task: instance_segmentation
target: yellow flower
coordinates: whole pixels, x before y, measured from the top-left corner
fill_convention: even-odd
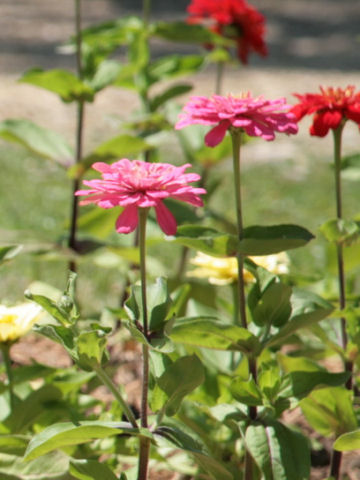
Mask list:
[[[188,276],[200,278],[207,278],[209,283],[217,285],[226,285],[237,281],[238,275],[237,257],[215,257],[199,252],[190,262],[198,268],[188,272]],[[256,264],[275,274],[281,274],[288,273],[289,257],[283,252],[278,254],[263,256],[256,256],[248,257]],[[254,281],[253,275],[244,268],[244,281],[247,283]]]
[[[0,305],[0,342],[6,343],[15,341],[26,334],[39,319],[41,315],[42,310],[40,306],[32,303],[24,303],[11,307],[7,307],[3,305]]]

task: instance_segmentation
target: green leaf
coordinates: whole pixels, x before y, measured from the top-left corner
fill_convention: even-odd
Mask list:
[[[24,435],[16,435],[4,434],[0,436],[0,452],[3,453],[10,454],[18,456],[23,456],[29,441],[28,437]]]
[[[181,357],[173,363],[166,367],[165,371],[157,380],[157,384],[161,390],[165,392],[167,396],[167,400],[164,407],[166,415],[171,416],[175,414],[180,407],[182,401],[184,397],[204,382],[204,368],[201,362],[196,355]]]
[[[57,404],[62,397],[60,390],[51,385],[46,385],[45,385],[31,393],[23,400],[16,404],[8,418],[3,423],[10,433],[16,433],[26,432],[28,428],[36,422],[38,417],[43,414],[45,409],[55,408]]]
[[[103,60],[99,65],[94,76],[93,77],[90,82],[92,88],[97,92],[114,83],[120,72],[121,66],[118,62],[111,60]]]
[[[243,381],[239,377],[231,382],[230,386],[230,390],[232,394],[236,400],[249,406],[259,406],[263,404],[261,392],[260,391],[253,379],[247,381]]]
[[[19,254],[22,249],[22,245],[10,245],[8,246],[4,246],[0,247],[0,264],[4,263],[10,260]]]
[[[168,293],[167,281],[159,276],[154,284],[147,285],[147,315],[150,331],[162,331],[168,318],[168,312],[171,305],[171,299]],[[142,298],[141,287],[136,285],[131,287],[131,294],[125,305],[125,309],[128,314],[130,319],[134,321],[141,321],[143,317]]]
[[[261,471],[263,480],[308,480],[310,475],[310,450],[308,440],[302,435],[289,429],[279,422],[271,422],[267,424],[257,423],[249,425],[246,430],[245,437],[246,446]]]
[[[176,343],[178,343],[219,350],[234,351],[240,351],[246,354],[256,354],[260,349],[260,345],[258,340],[252,333],[245,329],[235,325],[227,324],[211,317],[199,317],[191,318],[186,318],[178,319],[171,331],[170,338]]]
[[[43,158],[52,160],[62,165],[67,167],[72,164],[74,156],[74,152],[63,137],[57,133],[45,128],[25,119],[9,119],[0,122],[0,136],[10,142],[19,144]]]
[[[190,84],[179,84],[177,85],[173,85],[169,87],[163,92],[157,95],[151,99],[150,103],[150,107],[151,111],[155,111],[162,105],[168,101],[176,97],[187,93],[192,90],[193,86]]]
[[[47,480],[64,478],[68,470],[69,463],[68,456],[60,452],[52,452],[42,457],[26,462],[21,457],[10,455],[0,454],[0,476],[1,480]]]
[[[45,71],[37,68],[27,71],[20,80],[20,82],[28,83],[53,92],[59,95],[64,102],[81,101],[93,102],[95,91],[88,85],[87,85],[80,80],[72,73],[66,70],[56,69]]]
[[[168,40],[178,42],[185,42],[193,44],[196,43],[204,44],[208,43],[224,45],[231,45],[233,42],[219,35],[215,34],[205,27],[200,25],[188,24],[180,21],[178,22],[157,22],[154,32],[154,35],[159,36]]]
[[[101,366],[108,358],[108,353],[106,349],[107,340],[105,332],[99,329],[81,333],[76,340],[76,346],[78,354],[78,358],[77,362],[81,368],[87,371],[92,371],[94,367]]]
[[[169,55],[156,60],[148,66],[148,73],[151,78],[153,83],[166,79],[181,75],[187,75],[194,73],[200,69],[204,62],[204,57],[201,55]]]
[[[203,252],[215,256],[232,256],[236,255],[238,241],[237,236],[219,232],[213,228],[196,225],[183,225],[178,228],[175,240],[175,242],[180,244]]]
[[[189,452],[194,458],[197,464],[206,472],[210,475],[213,480],[233,480],[232,474],[227,470],[225,466],[213,457],[208,455],[203,446],[183,431],[171,426],[163,425],[157,429],[155,433],[168,440],[171,445],[175,445],[179,449]]]
[[[37,303],[46,311],[56,320],[63,326],[69,325],[70,321],[68,317],[59,307],[53,300],[42,295],[32,294],[28,289],[24,293],[25,297]]]
[[[118,480],[118,479],[106,464],[93,460],[86,459],[80,460],[70,459],[70,466],[69,473],[80,480]]]
[[[292,292],[291,287],[280,282],[272,282],[264,292],[252,312],[254,323],[259,326],[268,325],[268,324],[279,327],[286,323],[291,314],[291,308],[290,299]]]
[[[334,309],[331,304],[319,296],[311,292],[295,288],[291,297],[291,303],[292,311],[290,319],[281,329],[266,342],[266,346],[269,347],[281,342],[301,328],[309,327],[310,326],[329,316]]]
[[[322,435],[327,436],[333,435],[338,436],[345,433],[353,431],[357,429],[357,420],[354,412],[352,400],[352,392],[342,387],[330,387],[312,391],[309,396],[301,401],[300,405],[307,420],[312,427]]]
[[[357,429],[357,430],[340,435],[335,441],[333,445],[333,449],[340,451],[351,451],[360,449],[360,429]]]
[[[146,142],[141,138],[125,134],[124,135],[120,135],[108,140],[97,147],[94,151],[84,158],[78,168],[79,169],[75,169],[76,173],[82,175],[86,170],[90,168],[93,163],[98,162],[103,162],[108,163],[120,158],[136,155],[145,151],[152,149],[153,147]]]
[[[302,227],[295,225],[285,225],[263,226],[252,226],[244,229],[243,239],[239,243],[239,252],[245,255],[267,255],[277,253],[288,250],[301,247],[307,244],[314,237],[309,231]]]
[[[52,425],[33,437],[29,444],[25,454],[25,459],[30,460],[38,457],[48,452],[68,446],[72,445],[76,445],[89,442],[98,439],[106,438],[110,436],[125,434],[130,435],[138,435],[140,431],[131,427],[129,423],[121,422],[83,421],[81,421],[76,424],[68,422],[64,423],[60,423]]]
[[[292,397],[299,399],[306,397],[312,390],[324,387],[332,387],[344,385],[350,376],[350,372],[332,373],[325,371],[293,371],[286,375],[282,381],[282,384],[279,390],[278,395],[285,398]]]
[[[320,227],[320,230],[328,241],[336,243],[336,244],[348,246],[353,244],[354,242],[358,240],[360,233],[360,227],[358,223],[352,220],[338,219],[334,219],[326,222]]]

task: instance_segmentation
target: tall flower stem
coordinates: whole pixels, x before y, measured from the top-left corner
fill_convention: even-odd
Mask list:
[[[141,288],[143,320],[143,334],[147,339],[149,334],[147,311],[146,278],[146,225],[148,209],[144,208],[139,208],[139,240]],[[141,428],[148,428],[148,423],[147,407],[148,399],[149,369],[149,347],[143,343],[142,347],[143,363],[142,389],[140,415]],[[140,436],[138,474],[138,480],[147,480],[148,465],[150,448],[150,439],[145,437]]]
[[[342,123],[336,130],[333,130],[334,145],[335,183],[336,205],[336,215],[338,220],[342,220],[342,199],[341,176],[341,149],[343,125]],[[346,306],[345,281],[345,274],[343,252],[343,247],[341,243],[336,244],[337,258],[339,293],[339,304],[340,310],[344,310]],[[342,456],[342,452],[333,450],[332,454],[330,470],[330,476],[337,480],[340,478],[340,472]],[[341,335],[341,346],[345,352],[348,341],[346,329],[346,321],[345,317],[341,317],[340,321]],[[351,361],[345,360],[345,370],[351,373],[351,374],[345,385],[348,390],[352,390],[353,384],[352,374],[353,366]]]
[[[82,53],[81,15],[81,0],[75,0],[75,25],[76,47],[76,63],[77,75],[80,80],[83,78]],[[68,244],[69,248],[76,251],[76,239],[78,212],[78,205],[79,201],[77,196],[74,195],[79,188],[80,179],[76,178],[73,183],[73,189],[71,213],[70,228]],[[84,101],[79,100],[77,105],[76,138],[75,164],[78,164],[82,160],[83,142],[84,118]],[[69,269],[72,271],[76,271],[76,262],[72,259],[69,263]]]
[[[10,404],[11,411],[13,411],[15,402],[15,398],[13,388],[13,375],[10,356],[10,345],[7,343],[2,343],[0,346],[2,354],[5,367],[6,374],[8,379],[8,388],[9,392]]]
[[[232,140],[233,160],[234,182],[235,199],[237,226],[237,232],[239,241],[242,241],[244,235],[243,230],[242,204],[241,195],[240,159],[241,139],[241,131],[235,127],[230,130]],[[239,311],[239,322],[242,327],[247,329],[246,307],[245,298],[245,284],[243,271],[244,267],[244,255],[238,252],[237,254],[238,274],[237,290]],[[252,473],[253,461],[248,451],[246,451],[245,458],[245,471],[244,480],[252,480],[253,476]],[[248,357],[249,371],[255,382],[257,377],[257,372],[256,361],[254,357],[250,356]],[[249,418],[252,420],[256,420],[257,412],[256,406],[249,406]]]

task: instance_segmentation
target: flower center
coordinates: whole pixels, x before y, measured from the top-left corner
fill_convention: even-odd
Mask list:
[[[5,314],[0,316],[0,324],[15,324],[17,316],[13,314]]]

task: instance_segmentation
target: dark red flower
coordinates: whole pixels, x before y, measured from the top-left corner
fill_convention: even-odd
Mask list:
[[[267,55],[267,48],[263,38],[265,33],[265,17],[253,7],[247,4],[245,0],[192,0],[187,9],[189,14],[188,23],[195,23],[208,24],[211,30],[225,37],[235,40],[237,44],[237,51],[239,59],[246,65],[249,53],[253,51],[263,56]]]
[[[352,120],[360,126],[360,92],[355,92],[355,86],[347,86],[345,89],[329,87],[320,87],[321,93],[316,94],[308,93],[302,95],[298,94],[294,94],[301,102],[293,107],[292,111],[299,120],[305,116],[315,114],[313,118],[313,122],[310,128],[310,135],[322,137],[326,136],[330,129],[335,130],[343,123],[348,120]]]

